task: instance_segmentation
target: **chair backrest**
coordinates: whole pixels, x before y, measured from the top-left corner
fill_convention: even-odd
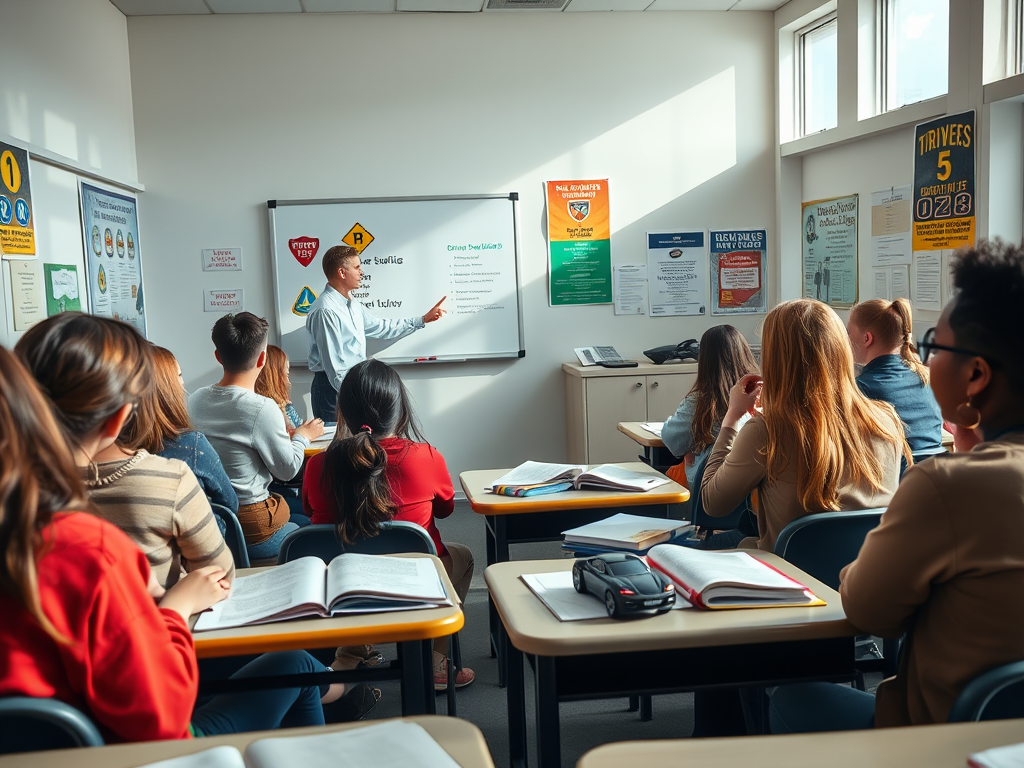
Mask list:
[[[250,567],[250,561],[241,525],[236,515],[228,508],[219,504],[211,503],[211,508],[215,517],[219,522],[226,544],[233,557],[236,569]]]
[[[700,490],[707,461],[706,458],[700,462],[695,471],[692,487],[690,488],[692,501],[692,523],[699,528],[722,530],[730,530],[740,528],[743,521],[750,513],[751,506],[749,497],[729,514],[723,517],[715,517],[710,515],[705,511]],[[744,531],[749,534],[756,534],[756,523],[752,523],[753,531]]]
[[[0,754],[104,745],[104,740],[91,720],[76,708],[54,699],[15,696],[0,698]]]
[[[833,589],[839,589],[839,572],[857,557],[867,534],[879,524],[884,508],[866,510],[830,512],[807,515],[790,523],[780,532],[775,545],[775,553]]]
[[[421,553],[436,555],[437,551],[429,533],[419,525],[404,521],[389,521],[381,524],[379,535],[361,539],[344,546],[337,538],[335,525],[311,525],[299,528],[286,536],[281,545],[278,557],[279,563],[285,563],[306,556],[316,556],[327,562],[345,552],[372,554]]]
[[[942,455],[947,453],[946,447],[940,447],[912,453],[913,462],[917,464],[927,459],[937,455]]]
[[[954,703],[948,718],[949,722],[966,722],[1020,718],[1024,717],[1024,661],[1017,661],[996,668],[980,675],[967,684]]]

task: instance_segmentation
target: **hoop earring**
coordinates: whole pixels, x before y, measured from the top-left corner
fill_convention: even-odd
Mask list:
[[[975,429],[980,425],[981,417],[980,411],[971,404],[972,397],[968,397],[967,401],[957,406],[956,412],[958,419],[958,425],[966,429]]]

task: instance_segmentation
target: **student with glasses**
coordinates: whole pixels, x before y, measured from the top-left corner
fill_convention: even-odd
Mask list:
[[[857,559],[842,572],[840,594],[847,617],[859,631],[887,638],[906,637],[897,674],[879,685],[877,696],[824,682],[778,688],[771,698],[770,719],[774,733],[900,726],[945,722],[953,703],[966,684],[983,672],[1024,657],[1024,482],[1024,363],[1019,332],[1024,322],[1024,249],[996,240],[958,254],[952,266],[956,297],[946,305],[935,328],[926,333],[920,346],[943,417],[963,429],[976,430],[983,440],[970,452],[941,455],[907,470],[878,527],[867,536]]]

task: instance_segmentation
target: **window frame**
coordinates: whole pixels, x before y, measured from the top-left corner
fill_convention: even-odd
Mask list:
[[[915,101],[889,108],[888,104],[890,87],[890,79],[889,64],[891,48],[896,42],[890,39],[890,33],[894,28],[895,3],[900,0],[877,0],[876,9],[877,9],[875,30],[876,48],[876,114],[879,115],[898,110],[930,99],[948,95],[948,69],[949,53],[947,44],[947,85],[946,92]],[[956,0],[947,0],[947,9],[949,4]],[[1021,0],[1010,0],[1010,2],[1018,2]]]
[[[795,108],[794,123],[798,139],[830,130],[838,126],[838,107],[836,118],[837,125],[832,128],[826,128],[811,134],[806,131],[806,93],[805,42],[806,36],[830,24],[835,25],[837,37],[838,35],[838,13],[836,9],[821,16],[798,30],[794,31],[795,87],[794,110]],[[837,70],[838,68],[838,49],[837,51]]]

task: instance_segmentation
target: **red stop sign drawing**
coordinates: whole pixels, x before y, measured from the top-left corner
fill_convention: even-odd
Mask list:
[[[320,242],[318,238],[308,237],[299,237],[288,241],[289,248],[295,258],[301,265],[305,267],[309,265],[317,254]]]

